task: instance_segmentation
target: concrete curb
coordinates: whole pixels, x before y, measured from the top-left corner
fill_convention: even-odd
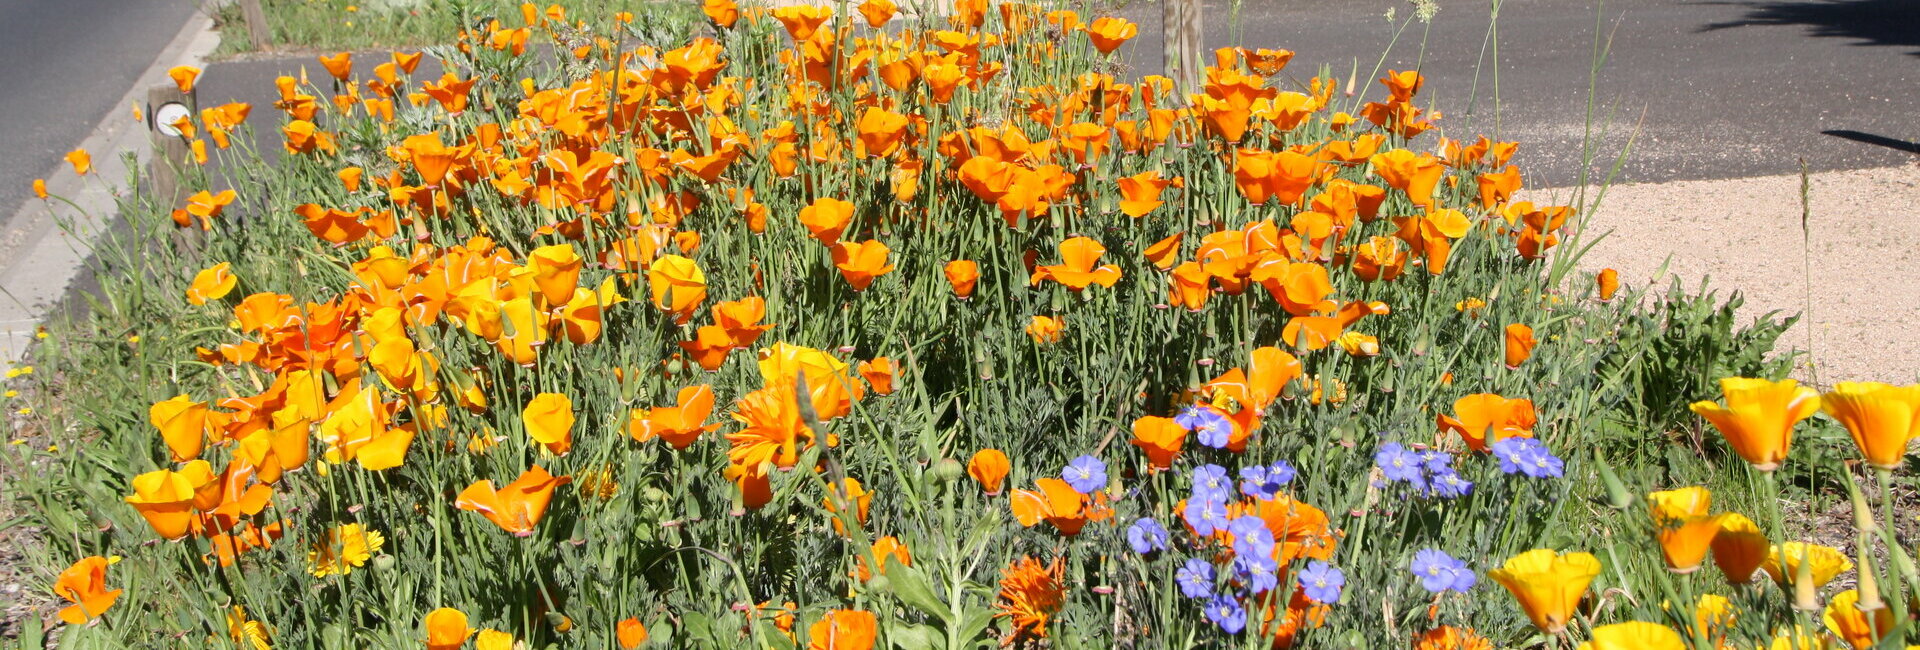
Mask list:
[[[129,178],[129,157],[135,165],[144,165],[151,151],[145,124],[134,121],[124,109],[112,111],[79,146],[93,155],[94,169],[87,177],[76,176],[64,162],[45,174],[49,194],[72,202],[29,200],[0,227],[0,368],[9,369],[22,362],[48,309],[61,299],[90,258],[92,243],[112,225],[118,202],[129,190],[116,185]],[[123,108],[144,102],[149,86],[168,82],[167,71],[177,65],[202,66],[220,42],[211,17],[201,12],[191,17],[117,104]]]

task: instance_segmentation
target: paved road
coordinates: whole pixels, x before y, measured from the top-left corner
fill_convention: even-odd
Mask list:
[[[1588,77],[1597,22],[1613,40],[1612,56],[1599,76],[1598,97],[1615,124],[1602,147],[1616,153],[1644,111],[1645,123],[1623,176],[1634,181],[1705,179],[1796,173],[1802,155],[1815,171],[1875,167],[1914,161],[1920,135],[1920,19],[1920,3],[1913,0],[1610,0],[1601,5],[1589,0],[1505,0],[1499,20],[1502,136],[1522,143],[1520,162],[1534,174],[1528,185],[1571,183],[1575,178],[1586,113]],[[1242,45],[1293,49],[1299,54],[1287,71],[1304,83],[1324,63],[1344,80],[1357,63],[1365,81],[1394,34],[1382,17],[1391,7],[1404,19],[1412,6],[1403,0],[1247,0],[1242,9]],[[1470,111],[1468,102],[1489,24],[1488,0],[1437,0],[1442,7],[1426,35],[1425,62],[1421,63],[1421,25],[1415,22],[1393,47],[1384,67],[1404,70],[1419,65],[1429,79],[1423,95],[1437,101],[1447,116],[1441,124],[1469,134],[1495,132],[1490,96],[1493,66],[1479,75],[1481,101]],[[1127,45],[1134,65],[1152,72],[1160,67],[1159,6],[1137,2],[1124,12],[1142,24],[1141,36]],[[1227,28],[1230,3],[1208,0],[1204,15],[1208,47],[1235,45]]]
[[[42,177],[112,112],[131,116],[128,106],[117,105],[136,79],[179,32],[196,9],[193,0],[0,0],[0,60],[7,63],[0,66],[0,222],[6,221],[31,195],[31,180]],[[98,157],[109,152],[91,152]]]

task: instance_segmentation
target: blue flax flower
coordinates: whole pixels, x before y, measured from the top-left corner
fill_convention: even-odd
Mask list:
[[[1090,455],[1082,455],[1072,460],[1063,471],[1063,479],[1080,494],[1093,494],[1106,486],[1108,478],[1105,464],[1097,458]]]
[[[1211,407],[1202,405],[1194,405],[1185,409],[1175,417],[1175,423],[1194,434],[1201,444],[1217,449],[1226,447],[1231,436],[1233,425],[1226,415]]]
[[[1415,488],[1424,490],[1425,486],[1424,465],[1419,454],[1409,450],[1398,442],[1389,442],[1381,445],[1374,457],[1376,466],[1380,469],[1385,477],[1391,481],[1403,481],[1412,484]]]
[[[1135,552],[1144,555],[1149,553],[1166,549],[1169,539],[1169,534],[1163,525],[1153,518],[1141,518],[1132,524],[1127,531],[1127,539],[1130,546]]]
[[[1228,531],[1234,538],[1232,549],[1236,555],[1247,556],[1272,557],[1276,539],[1263,520],[1255,516],[1247,515],[1232,520],[1228,526]]]
[[[1262,500],[1273,500],[1285,486],[1295,478],[1297,471],[1283,459],[1268,466],[1253,466],[1242,468],[1240,472],[1241,481],[1240,486],[1242,494]]]
[[[1278,586],[1278,564],[1269,556],[1249,556],[1244,555],[1235,557],[1232,567],[1236,575],[1250,593],[1263,593],[1271,590]]]
[[[1229,490],[1230,484],[1225,468],[1215,464],[1207,464],[1194,469],[1192,475],[1192,499],[1211,501],[1223,503],[1229,500],[1230,496]]]
[[[1331,604],[1339,600],[1345,582],[1344,575],[1340,570],[1322,561],[1316,560],[1310,562],[1298,575],[1299,585],[1308,599],[1321,604]]]
[[[1175,579],[1181,590],[1182,594],[1189,598],[1198,599],[1207,599],[1212,597],[1216,574],[1214,566],[1204,559],[1194,558],[1187,561],[1176,573]]]
[[[1213,501],[1196,498],[1188,500],[1182,514],[1185,521],[1200,536],[1211,536],[1219,529],[1227,527],[1226,507],[1224,501]]]
[[[1457,559],[1438,549],[1424,549],[1417,552],[1410,566],[1411,571],[1420,579],[1422,588],[1434,594],[1450,591],[1465,593],[1477,582],[1477,577],[1464,561]]]
[[[1205,608],[1205,617],[1211,622],[1219,626],[1221,630],[1229,634],[1238,634],[1244,629],[1246,622],[1246,613],[1244,609],[1237,601],[1230,597],[1222,595],[1213,598]]]
[[[1532,438],[1510,437],[1499,440],[1491,445],[1490,450],[1499,461],[1501,471],[1507,474],[1521,473],[1533,478],[1547,478],[1562,476],[1564,463],[1547,451],[1543,443]]]

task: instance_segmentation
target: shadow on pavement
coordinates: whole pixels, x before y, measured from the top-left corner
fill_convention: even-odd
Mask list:
[[[1811,36],[1855,39],[1861,41],[1860,45],[1911,47],[1920,48],[1920,3],[1912,0],[1798,0],[1794,1],[1751,1],[1715,2],[1710,4],[1746,7],[1748,13],[1739,19],[1708,24],[1698,28],[1697,33],[1752,26],[1805,26]],[[1920,56],[1920,49],[1914,49],[1909,56]]]
[[[1920,143],[1908,141],[1867,133],[1851,130],[1824,130],[1822,134],[1836,137],[1860,143],[1884,147],[1920,156]]]

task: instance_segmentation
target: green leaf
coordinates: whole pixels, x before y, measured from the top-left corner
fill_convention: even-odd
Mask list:
[[[889,555],[886,559],[885,575],[892,584],[892,590],[903,603],[951,625],[949,607],[937,597],[923,575],[915,568],[901,564],[897,557]]]
[[[939,630],[927,625],[908,625],[891,630],[890,635],[893,646],[905,650],[945,650],[945,640]]]

